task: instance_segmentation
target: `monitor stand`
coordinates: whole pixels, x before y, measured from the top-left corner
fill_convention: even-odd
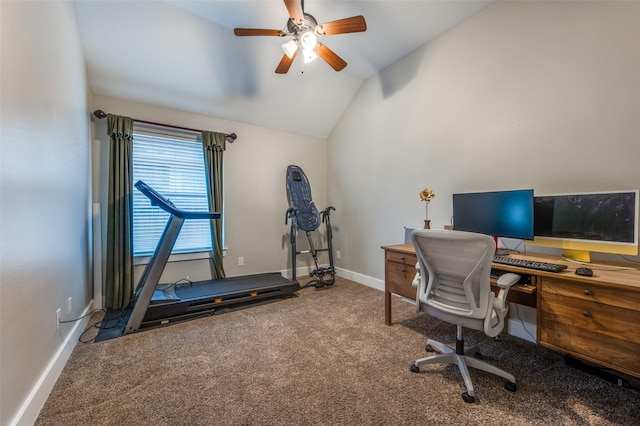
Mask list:
[[[585,263],[590,263],[590,251],[586,250],[563,249],[562,256],[566,259],[573,261]]]
[[[507,249],[500,249],[499,246],[499,237],[497,236],[492,236],[493,240],[494,240],[496,249],[494,255],[499,256],[504,256],[509,255],[511,251]]]

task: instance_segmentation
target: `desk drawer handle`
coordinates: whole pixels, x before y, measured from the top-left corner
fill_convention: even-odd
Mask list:
[[[408,271],[407,270],[403,268],[403,269],[400,271],[404,273]]]
[[[584,311],[583,313],[583,317],[584,315],[585,317],[590,318],[592,316],[590,312],[588,311]]]
[[[585,295],[590,296],[592,295],[592,292],[590,290],[586,289],[583,292]]]
[[[405,256],[400,256],[400,260],[404,261],[405,260]]]

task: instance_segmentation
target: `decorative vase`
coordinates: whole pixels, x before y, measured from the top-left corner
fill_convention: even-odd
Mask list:
[[[425,217],[426,219],[424,221],[424,229],[430,229],[430,220],[426,218],[428,218],[428,207],[429,203],[428,200],[425,204]]]

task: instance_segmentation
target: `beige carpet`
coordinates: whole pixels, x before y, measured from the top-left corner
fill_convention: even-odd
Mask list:
[[[476,391],[476,404],[467,404],[460,398],[465,386],[455,366],[425,365],[420,374],[410,373],[409,366],[424,354],[426,336],[453,343],[456,328],[414,312],[413,305],[393,297],[394,326],[384,326],[383,292],[339,278],[333,287],[320,290],[311,288],[300,291],[297,297],[96,343],[78,344],[54,388],[37,421],[38,425],[447,425],[633,425],[640,419],[639,391],[618,386],[565,365],[561,355],[518,338],[506,336],[498,343],[475,331],[465,334],[468,345],[479,343],[485,359],[517,375],[518,392],[505,391],[503,379],[471,369]]]

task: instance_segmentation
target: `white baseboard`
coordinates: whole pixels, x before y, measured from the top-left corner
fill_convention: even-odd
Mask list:
[[[9,424],[12,426],[29,426],[34,424],[49,395],[62,371],[87,324],[89,320],[89,317],[77,321],[65,336],[61,336],[63,340],[60,346],[40,377],[25,400],[17,413]],[[83,316],[91,312],[93,305],[93,299],[88,305],[80,316]],[[64,330],[65,326],[70,325],[62,323],[59,329]]]
[[[356,273],[342,268],[336,268],[336,275],[381,291],[384,291],[384,280],[374,278],[361,274]],[[316,267],[300,267],[296,269],[296,276],[308,276]],[[290,269],[285,271],[279,271],[283,276],[290,279],[291,277],[291,273]],[[320,265],[326,267],[329,265]]]
[[[337,275],[350,280],[384,292],[384,280],[377,279],[372,277],[357,273],[347,270],[340,268],[336,268]]]
[[[303,267],[297,267],[296,270],[296,277],[302,277],[307,276],[316,268],[312,266],[305,266]],[[288,270],[281,270],[280,273],[285,277],[289,279],[293,278],[292,277],[291,269],[286,269]],[[321,265],[324,266],[329,266],[327,265]]]
[[[536,325],[515,319],[508,319],[506,330],[509,335],[515,336],[531,342],[536,343]],[[373,288],[384,292],[384,280],[377,279],[372,277],[357,273],[341,268],[336,268],[337,275],[350,280]],[[414,301],[401,297],[402,299],[414,304]]]

